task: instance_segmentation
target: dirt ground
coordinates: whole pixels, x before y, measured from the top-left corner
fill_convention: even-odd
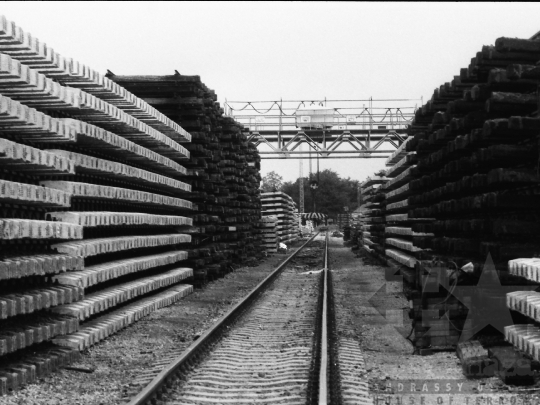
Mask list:
[[[408,316],[409,303],[403,292],[402,282],[385,282],[385,267],[363,250],[351,251],[351,247],[344,247],[343,239],[330,237],[330,265],[333,275],[338,333],[357,340],[363,352],[366,368],[365,376],[376,404],[507,404],[540,403],[540,396],[535,394],[525,395],[517,393],[521,388],[504,385],[497,377],[471,380],[464,377],[459,359],[454,351],[436,352],[428,356],[413,355],[413,344],[406,339],[412,329],[411,321]],[[540,389],[539,385],[530,388]]]

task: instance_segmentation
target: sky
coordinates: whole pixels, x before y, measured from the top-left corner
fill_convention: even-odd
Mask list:
[[[400,98],[429,100],[435,88],[452,79],[484,45],[493,45],[499,36],[529,38],[540,30],[540,3],[495,2],[467,3],[315,2],[4,2],[0,13],[65,56],[73,58],[102,73],[108,69],[118,75],[150,75],[173,74],[174,70],[187,75],[199,75],[205,84],[216,91],[220,103],[226,100],[333,99]],[[384,167],[384,159],[320,160],[320,169],[332,168],[343,177],[361,180]],[[274,170],[288,182],[298,177],[298,160],[262,160],[261,175]],[[308,163],[304,160],[304,174]]]

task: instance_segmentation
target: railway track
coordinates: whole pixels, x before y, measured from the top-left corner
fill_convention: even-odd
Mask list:
[[[168,405],[229,404],[370,404],[365,384],[358,384],[352,376],[363,363],[358,345],[339,339],[334,316],[331,276],[328,263],[328,235],[317,234],[309,240],[224,316],[208,331],[182,353],[170,353],[170,363],[165,365],[166,359],[137,379],[138,384],[148,381],[144,389],[130,399],[128,405],[164,404]],[[340,372],[340,361],[344,365]]]
[[[174,404],[216,404],[285,403],[289,404],[326,403],[329,396],[326,367],[328,362],[328,331],[323,313],[328,308],[325,298],[327,275],[327,237],[317,234],[293,254],[202,336],[181,354],[170,353],[171,361],[166,365],[160,364],[139,378],[139,382],[149,380],[145,388],[129,400],[129,405],[137,405],[157,403]],[[309,265],[299,266],[301,262]]]

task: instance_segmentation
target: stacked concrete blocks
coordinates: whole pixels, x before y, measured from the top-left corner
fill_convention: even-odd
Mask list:
[[[390,180],[384,176],[373,176],[368,178],[360,184],[360,190],[364,203],[365,201],[363,215],[360,220],[362,236],[362,247],[369,252],[384,256],[385,243],[384,242],[385,214],[384,205],[386,196],[382,191],[382,186]]]
[[[190,153],[184,145],[192,138],[188,132],[143,101],[108,79],[76,61],[66,59],[4,17],[0,17],[0,331],[0,395],[31,382],[74,358],[76,351],[95,343],[152,311],[176,301],[193,289],[183,281],[194,278],[192,269],[186,266],[191,236],[181,231],[192,226],[193,203],[187,199],[191,194],[191,185],[186,182],[188,171],[182,163],[190,161]],[[116,308],[119,313],[113,321],[110,311],[106,322],[99,316]],[[83,337],[84,344],[73,345]]]
[[[262,216],[261,222],[262,246],[267,253],[277,253],[279,245],[278,224],[278,220],[277,216]]]
[[[408,183],[419,176],[416,164],[417,160],[415,152],[407,152],[406,147],[410,137],[386,160],[386,176],[390,180],[382,186],[386,196],[386,211],[385,242],[386,248],[385,252],[387,259],[396,262],[402,269],[401,273],[406,281],[412,284],[416,282],[414,269],[421,249],[415,245],[415,239],[423,237],[430,237],[434,235],[415,232],[411,229],[414,223],[430,221],[427,219],[420,220],[410,216],[409,212],[414,208]]]
[[[291,197],[285,193],[275,191],[277,192],[267,192],[261,194],[262,212],[262,216],[273,216],[277,217],[277,233],[280,243],[294,243],[298,238],[298,234],[297,219],[294,214],[295,208],[295,204]]]

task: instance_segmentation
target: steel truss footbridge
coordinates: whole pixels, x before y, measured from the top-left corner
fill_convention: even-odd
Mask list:
[[[417,106],[422,104],[422,99],[375,99],[371,97],[367,99],[351,100],[288,100],[264,101],[225,101],[224,105],[225,113],[249,129],[249,140],[256,144],[262,159],[311,159],[311,157],[336,159],[353,158],[386,158],[400,146],[406,138],[405,129],[412,120]],[[302,148],[303,143],[308,148]]]

